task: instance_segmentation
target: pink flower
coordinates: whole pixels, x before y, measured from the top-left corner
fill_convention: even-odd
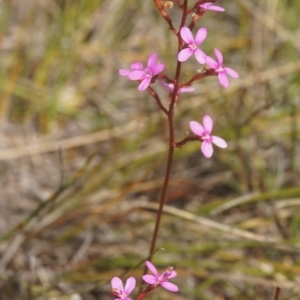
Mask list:
[[[138,70],[142,70],[143,68],[143,64],[139,62],[134,62],[136,63],[132,63],[130,67],[131,67],[131,70],[127,70],[121,69],[119,70],[119,74],[122,76],[129,76],[129,74],[133,71]]]
[[[146,260],[146,264],[149,269],[154,275],[145,275],[142,277],[145,282],[149,284],[153,285],[156,287],[160,285],[164,287],[166,289],[173,292],[177,292],[179,290],[177,286],[175,284],[168,282],[169,277],[170,278],[174,278],[177,274],[174,270],[173,272],[173,267],[168,267],[165,272],[164,272],[160,275],[155,267],[151,262],[147,261]]]
[[[215,48],[214,51],[217,58],[218,62],[217,62],[212,58],[208,56],[206,58],[206,63],[210,68],[215,69],[215,70],[218,74],[219,81],[222,86],[226,88],[229,86],[229,82],[227,76],[228,75],[234,78],[238,78],[239,76],[237,72],[230,68],[223,67],[223,58],[222,54],[219,50]]]
[[[182,93],[186,93],[195,91],[195,88],[190,86],[185,86],[187,87],[183,87],[179,88],[177,93],[179,94]],[[174,88],[174,84],[172,83],[167,83],[163,81],[160,81],[160,83],[164,86],[171,92],[173,92]]]
[[[203,126],[199,123],[195,121],[191,121],[190,124],[190,128],[195,135],[199,136],[201,141],[203,141],[202,144],[201,148],[202,152],[205,157],[209,158],[213,155],[213,150],[212,143],[216,144],[219,147],[224,148],[228,147],[226,141],[219,137],[211,135],[212,130],[213,126],[213,120],[207,115],[206,114],[203,118]]]
[[[134,80],[142,80],[138,88],[141,91],[147,89],[151,82],[152,78],[161,72],[162,72],[165,66],[163,63],[159,63],[158,61],[158,57],[156,53],[153,53],[149,58],[147,64],[147,68],[143,70],[134,70],[128,75],[129,79]]]
[[[215,5],[214,6],[212,2],[207,2],[198,6],[205,12],[208,10],[214,11],[218,11],[221,12],[225,11],[225,9],[221,7]]]
[[[195,40],[194,38],[191,31],[188,27],[182,27],[180,31],[180,32],[181,37],[187,45],[188,47],[181,50],[178,54],[178,61],[183,62],[187,60],[192,54],[194,54],[197,61],[201,64],[205,64],[205,60],[206,56],[204,52],[197,47],[205,40],[205,39],[207,35],[207,29],[205,28],[200,28],[197,33]]]
[[[115,277],[111,280],[112,290],[112,294],[117,297],[119,297],[114,300],[133,300],[130,298],[128,298],[129,295],[133,290],[135,288],[136,282],[135,278],[133,277],[128,278],[124,289],[123,284],[120,278],[116,277]]]

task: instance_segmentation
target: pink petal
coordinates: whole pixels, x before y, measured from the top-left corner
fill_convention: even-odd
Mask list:
[[[218,146],[218,147],[222,148],[226,148],[227,146],[227,144],[225,140],[221,138],[216,136],[212,136],[212,142]]]
[[[139,80],[143,78],[145,74],[145,72],[144,71],[136,70],[134,71],[133,71],[129,74],[128,78],[132,80]]]
[[[200,28],[197,33],[196,36],[195,40],[195,44],[198,46],[204,41],[207,35],[207,29],[205,28]]]
[[[174,89],[174,84],[170,83],[168,85],[168,89],[171,91],[175,90]]]
[[[159,81],[160,84],[164,86],[171,92],[174,90],[174,84],[171,83],[167,83],[163,81]]]
[[[222,54],[219,50],[215,48],[214,51],[215,54],[217,58],[217,60],[220,66],[221,65],[223,64],[223,58]]]
[[[134,62],[136,63],[132,63],[131,66],[131,70],[142,70],[143,68],[143,64],[139,62]]]
[[[165,66],[163,63],[159,63],[154,67],[152,69],[152,75],[154,76],[158,74],[163,71],[163,70]]]
[[[182,27],[180,31],[181,38],[188,44],[192,44],[194,43],[194,39],[191,31],[188,27]]]
[[[213,3],[211,2],[207,2],[198,6],[202,7],[200,8],[206,9]]]
[[[219,66],[219,64],[212,58],[208,56],[206,56],[206,63],[209,67],[213,69],[217,69]]]
[[[209,4],[209,5],[207,5],[206,9],[209,10],[215,11],[219,11],[221,12],[225,11],[225,9],[221,7],[213,5],[212,6],[210,2],[210,4],[209,3],[205,3],[205,4]]]
[[[114,277],[113,279],[112,277],[111,284],[112,288],[115,288],[119,290],[119,291],[123,291],[123,284],[120,278],[116,277]]]
[[[178,93],[178,94],[182,93],[193,92],[195,91],[195,88],[193,87],[181,87],[183,88],[179,88]],[[174,90],[174,85],[173,88]]]
[[[213,126],[213,121],[211,117],[207,115],[206,114],[203,118],[203,126],[207,133],[208,132],[210,134],[212,130]]]
[[[238,73],[234,70],[230,68],[226,68],[228,67],[224,68],[225,72],[230,76],[234,78],[239,78],[239,77]]]
[[[157,270],[153,264],[149,261],[146,261],[146,264],[149,270],[157,277],[159,276],[159,274]]]
[[[167,278],[173,278],[177,276],[177,272],[176,271],[172,271],[171,275]]]
[[[202,136],[205,132],[205,131],[202,125],[199,123],[195,121],[192,121],[188,124],[190,125],[190,129],[191,129],[193,133],[199,136]]]
[[[183,62],[187,60],[193,53],[194,52],[190,49],[192,48],[186,48],[182,50],[178,53],[178,61]]]
[[[211,142],[204,140],[201,146],[201,148],[202,152],[205,157],[210,158],[212,156],[213,152],[213,148]]]
[[[135,287],[136,283],[136,279],[133,277],[131,277],[127,279],[125,287],[125,292],[128,296],[130,294]]]
[[[219,81],[222,86],[226,88],[229,86],[229,82],[225,72],[223,71],[221,72],[219,72],[218,75]]]
[[[157,280],[155,276],[151,275],[145,275],[142,277],[145,282],[149,284],[156,284],[157,282]]]
[[[156,53],[153,53],[148,59],[147,65],[149,69],[150,69],[154,68],[157,63],[158,59],[158,57]]]
[[[127,70],[121,69],[119,71],[119,75],[123,76],[127,76],[132,72]]]
[[[178,286],[175,285],[175,284],[168,282],[162,282],[161,285],[166,289],[173,292],[177,292],[179,290]]]
[[[138,88],[139,91],[143,91],[143,90],[147,89],[150,84],[151,80],[151,77],[147,77],[143,79]]]
[[[206,56],[204,52],[201,50],[197,48],[194,53],[195,55],[196,60],[201,64],[205,64],[206,60]]]

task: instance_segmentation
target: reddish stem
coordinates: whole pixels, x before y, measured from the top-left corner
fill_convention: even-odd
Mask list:
[[[193,141],[199,141],[199,137],[197,136],[189,136],[183,139],[183,140],[179,142],[175,142],[174,145],[174,147],[178,148],[182,146],[188,142]]]
[[[168,111],[163,105],[161,102],[159,97],[155,91],[149,86],[147,89],[147,92],[154,98],[155,98],[156,101],[160,109],[167,115],[168,115]]]
[[[274,300],[279,300],[280,290],[280,289],[278,286],[276,289]]]
[[[181,62],[177,61],[176,71],[175,75],[174,84],[174,88],[169,106],[169,109],[167,114],[169,131],[169,147],[168,154],[166,171],[160,199],[158,212],[157,214],[155,226],[152,237],[149,253],[149,261],[151,261],[152,255],[155,249],[156,243],[157,238],[164,204],[166,200],[169,181],[172,167],[174,152],[174,143],[175,145],[174,138],[174,109],[177,98],[177,94],[179,87],[179,81],[181,69]],[[184,0],[183,9],[183,13],[180,25],[180,29],[184,26],[186,19],[187,15],[186,10],[187,12],[187,4],[188,0]],[[178,52],[179,52],[183,44],[181,37],[177,34],[178,40]],[[158,4],[159,1],[154,0],[155,5],[156,5],[162,15],[162,11]],[[147,270],[146,265],[143,274],[146,274]]]
[[[145,298],[151,290],[155,289],[155,286],[153,285],[148,285],[146,289],[144,290],[138,295],[137,300],[141,300]]]
[[[182,86],[188,86],[190,85],[195,81],[203,79],[204,77],[211,76],[216,76],[218,73],[213,69],[207,69],[203,68],[203,72],[199,73],[194,76],[187,82],[181,85]]]
[[[154,0],[154,3],[162,16],[166,21],[169,25],[170,29],[177,35],[179,34],[177,32],[173,25],[172,21],[168,15],[165,11],[163,6],[161,2],[161,0]]]

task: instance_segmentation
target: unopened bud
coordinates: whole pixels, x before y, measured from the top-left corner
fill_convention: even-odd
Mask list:
[[[197,73],[202,73],[206,72],[206,68],[205,67],[201,67],[201,68],[197,70]]]
[[[174,5],[172,1],[165,1],[163,5],[164,5],[165,8],[170,9],[168,8],[173,8],[173,4]]]
[[[193,13],[192,15],[192,19],[195,24],[199,19],[201,16],[196,13]]]

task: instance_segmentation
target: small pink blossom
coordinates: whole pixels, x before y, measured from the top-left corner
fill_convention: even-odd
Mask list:
[[[199,123],[195,121],[191,121],[190,124],[190,128],[195,135],[199,136],[202,143],[201,148],[202,152],[205,157],[209,158],[213,155],[213,150],[212,143],[216,144],[219,147],[224,148],[228,147],[226,141],[219,137],[211,135],[212,130],[213,126],[213,121],[210,116],[206,115],[203,118],[203,126]]]
[[[180,289],[174,284],[167,281],[169,280],[167,279],[176,277],[177,273],[173,271],[173,267],[168,267],[165,272],[164,272],[160,275],[155,267],[151,262],[147,261],[146,260],[146,264],[148,268],[154,275],[145,275],[142,277],[145,282],[156,287],[160,285],[166,289],[173,292],[176,292]]]
[[[152,78],[153,77],[157,75],[161,72],[162,72],[165,66],[163,63],[159,63],[158,61],[158,57],[156,53],[153,53],[149,58],[147,64],[147,68],[143,70],[133,70],[128,76],[129,79],[134,80],[142,80],[138,88],[141,91],[147,89],[151,82]]]
[[[187,87],[183,87],[179,88],[177,94],[184,93],[192,92],[195,91],[195,88],[190,86],[185,86]],[[171,92],[175,91],[174,90],[174,84],[172,83],[167,83],[163,81],[160,81],[160,83],[164,86]]]
[[[212,2],[206,2],[206,3],[199,5],[200,9],[204,11],[205,13],[208,10],[214,11],[218,11],[221,12],[225,11],[225,9],[221,7],[215,5],[214,6]]]
[[[215,70],[218,74],[219,81],[222,86],[226,88],[229,86],[229,82],[227,76],[228,75],[234,78],[238,78],[239,76],[237,72],[230,68],[224,67],[223,66],[223,58],[222,54],[219,50],[215,48],[214,51],[217,58],[217,61],[216,61],[212,58],[208,56],[206,58],[206,64],[211,68]]]
[[[133,277],[128,278],[126,282],[125,288],[123,287],[123,283],[120,278],[116,277],[114,277],[111,281],[112,291],[111,291],[114,296],[119,297],[114,300],[133,300],[127,296],[129,296],[129,295],[133,290],[135,288],[136,282],[135,278]]]
[[[197,61],[201,64],[205,64],[205,60],[206,56],[204,52],[197,47],[205,40],[205,39],[207,35],[207,29],[205,28],[200,28],[197,33],[195,40],[191,31],[188,27],[182,27],[180,31],[180,33],[181,37],[188,47],[181,50],[178,54],[178,61],[183,62],[187,60],[192,54],[194,54]]]
[[[122,76],[129,76],[129,74],[133,71],[138,70],[142,70],[143,68],[143,64],[139,62],[136,62],[132,63],[130,67],[131,67],[131,70],[127,70],[121,69],[119,70],[119,74]]]

